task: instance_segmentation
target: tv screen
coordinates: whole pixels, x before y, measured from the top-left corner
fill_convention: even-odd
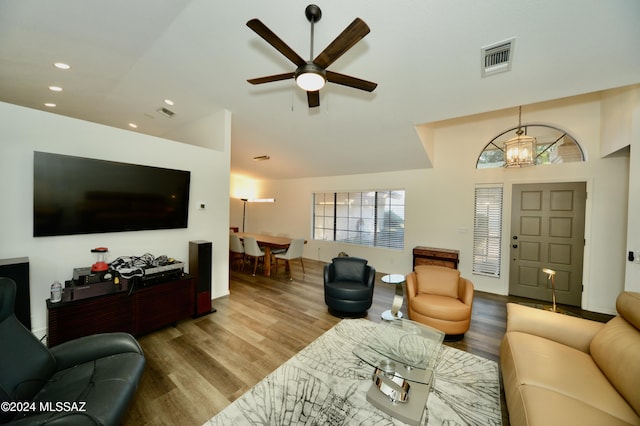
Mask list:
[[[34,180],[33,203],[34,237],[163,229],[186,228],[188,223],[188,211],[190,172],[185,171],[47,153],[35,151],[34,156]]]

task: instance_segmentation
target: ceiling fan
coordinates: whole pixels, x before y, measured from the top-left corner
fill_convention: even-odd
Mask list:
[[[358,17],[332,42],[314,59],[307,61],[300,56],[258,19],[254,17],[245,24],[296,65],[297,69],[293,72],[285,73],[246,80],[252,84],[261,84],[295,78],[296,84],[307,92],[308,107],[318,107],[320,103],[319,96],[319,91],[327,81],[333,83],[371,92],[377,87],[376,83],[338,73],[327,70],[329,66],[370,32],[368,25]],[[305,8],[305,15],[311,24],[310,58],[313,58],[314,24],[320,20],[322,13],[318,6],[311,4]]]

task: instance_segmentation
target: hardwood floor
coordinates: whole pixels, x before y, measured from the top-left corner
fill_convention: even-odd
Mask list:
[[[217,312],[198,318],[186,320],[138,339],[145,352],[147,366],[134,401],[125,419],[125,425],[200,425],[227,406],[267,375],[342,319],[329,314],[324,301],[322,270],[325,263],[304,259],[306,275],[302,275],[301,267],[294,262],[292,282],[281,267],[278,274],[269,278],[260,275],[252,276],[247,267],[244,272],[230,271],[230,295],[213,301]],[[475,292],[471,327],[462,340],[444,343],[454,347],[498,362],[499,346],[506,327],[506,302],[525,299]],[[381,313],[391,307],[395,286],[381,282],[382,273],[377,274],[373,304],[366,318],[379,323]],[[504,424],[509,425],[504,398],[502,402]],[[591,318],[605,320],[610,317],[590,313]],[[406,305],[401,309],[406,317]]]

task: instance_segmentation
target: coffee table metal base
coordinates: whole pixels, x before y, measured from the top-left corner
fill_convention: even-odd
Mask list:
[[[428,380],[423,380],[428,383],[411,382],[410,387],[408,392],[409,396],[406,402],[392,402],[388,396],[381,392],[374,382],[366,394],[367,401],[379,409],[385,412],[395,418],[407,424],[414,426],[418,426],[421,424],[430,391],[432,386],[433,378],[431,371],[425,372],[430,376]]]
[[[393,310],[385,310],[381,315],[382,319],[388,321],[398,320],[403,318],[403,313],[399,311],[398,312],[397,311],[395,317],[394,315],[392,311]]]

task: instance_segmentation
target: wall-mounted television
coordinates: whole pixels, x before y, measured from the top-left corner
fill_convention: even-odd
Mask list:
[[[186,228],[188,224],[188,210],[190,179],[190,172],[186,171],[40,152],[34,151],[33,232],[34,237],[163,229]]]

